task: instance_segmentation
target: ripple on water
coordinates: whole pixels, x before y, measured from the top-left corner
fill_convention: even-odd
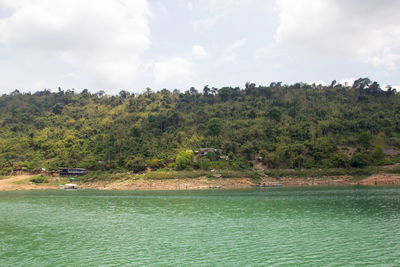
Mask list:
[[[0,193],[0,266],[115,266],[132,265],[153,266],[157,265],[182,266],[260,266],[301,265],[305,266],[384,265],[393,266],[400,265],[400,188],[291,188],[275,190],[227,190],[158,192],[112,191],[80,191],[71,193],[57,191]]]

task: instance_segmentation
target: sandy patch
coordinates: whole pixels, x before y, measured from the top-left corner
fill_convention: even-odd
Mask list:
[[[188,190],[218,188],[233,189],[256,187],[259,183],[255,183],[249,178],[228,178],[210,179],[205,176],[200,178],[186,178],[161,180],[143,179],[125,179],[113,181],[99,181],[88,183],[78,183],[79,189],[121,190]],[[278,179],[271,177],[263,176],[260,182],[261,184],[272,185],[280,184],[284,186],[313,186],[346,185],[400,185],[400,174],[376,174],[362,180],[355,181],[352,176],[343,176],[312,178],[282,177]],[[36,175],[20,175],[0,180],[0,190],[21,190],[44,189],[59,189],[59,184],[66,184],[66,178],[53,177],[49,178],[52,183],[44,184],[34,184],[28,180]]]
[[[366,185],[400,185],[400,175],[396,174],[376,174],[360,181],[359,180],[359,184]]]
[[[31,182],[28,180],[36,175],[18,175],[16,176],[12,176],[12,177],[0,180],[0,191],[9,190],[21,190],[42,189],[55,189],[59,188],[57,186],[44,184],[37,185]]]
[[[110,183],[102,182],[97,182],[89,184],[81,184],[79,187],[85,189],[94,188],[106,190],[185,190],[217,188],[217,187],[224,188],[246,188],[254,186],[254,183],[248,178],[234,178],[219,179],[211,180],[205,177],[202,178],[190,179],[191,178],[181,179],[153,180],[149,179],[123,180],[115,181]]]

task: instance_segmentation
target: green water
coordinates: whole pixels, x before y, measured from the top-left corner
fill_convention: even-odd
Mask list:
[[[400,188],[382,188],[352,187],[348,188],[280,188],[245,190],[161,191],[50,191],[0,192],[0,266],[213,266],[352,266],[357,265],[400,266]]]

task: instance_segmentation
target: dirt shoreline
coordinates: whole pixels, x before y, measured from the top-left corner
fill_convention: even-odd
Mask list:
[[[258,183],[253,182],[250,178],[232,178],[208,179],[207,177],[158,180],[146,179],[106,181],[98,181],[90,183],[77,183],[80,189],[117,190],[194,190],[216,188],[233,189],[250,188],[258,185],[273,186],[279,184],[285,187],[308,186],[344,186],[348,185],[387,186],[400,186],[400,174],[375,174],[362,180],[356,180],[351,176],[342,176],[311,178],[283,177],[279,179],[269,177],[265,177]],[[25,190],[33,190],[60,189],[60,184],[64,184],[67,182],[58,177],[49,177],[51,183],[35,184],[28,180],[35,175],[19,175],[6,178],[0,180],[0,191]]]

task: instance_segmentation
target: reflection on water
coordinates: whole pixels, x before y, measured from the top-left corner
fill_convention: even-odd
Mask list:
[[[283,264],[296,265],[384,265],[395,266],[400,264],[400,188],[349,187],[345,188],[288,188],[241,190],[159,191],[48,191],[0,192],[0,266],[36,266],[161,265],[208,265],[233,266],[256,265],[270,266]]]

